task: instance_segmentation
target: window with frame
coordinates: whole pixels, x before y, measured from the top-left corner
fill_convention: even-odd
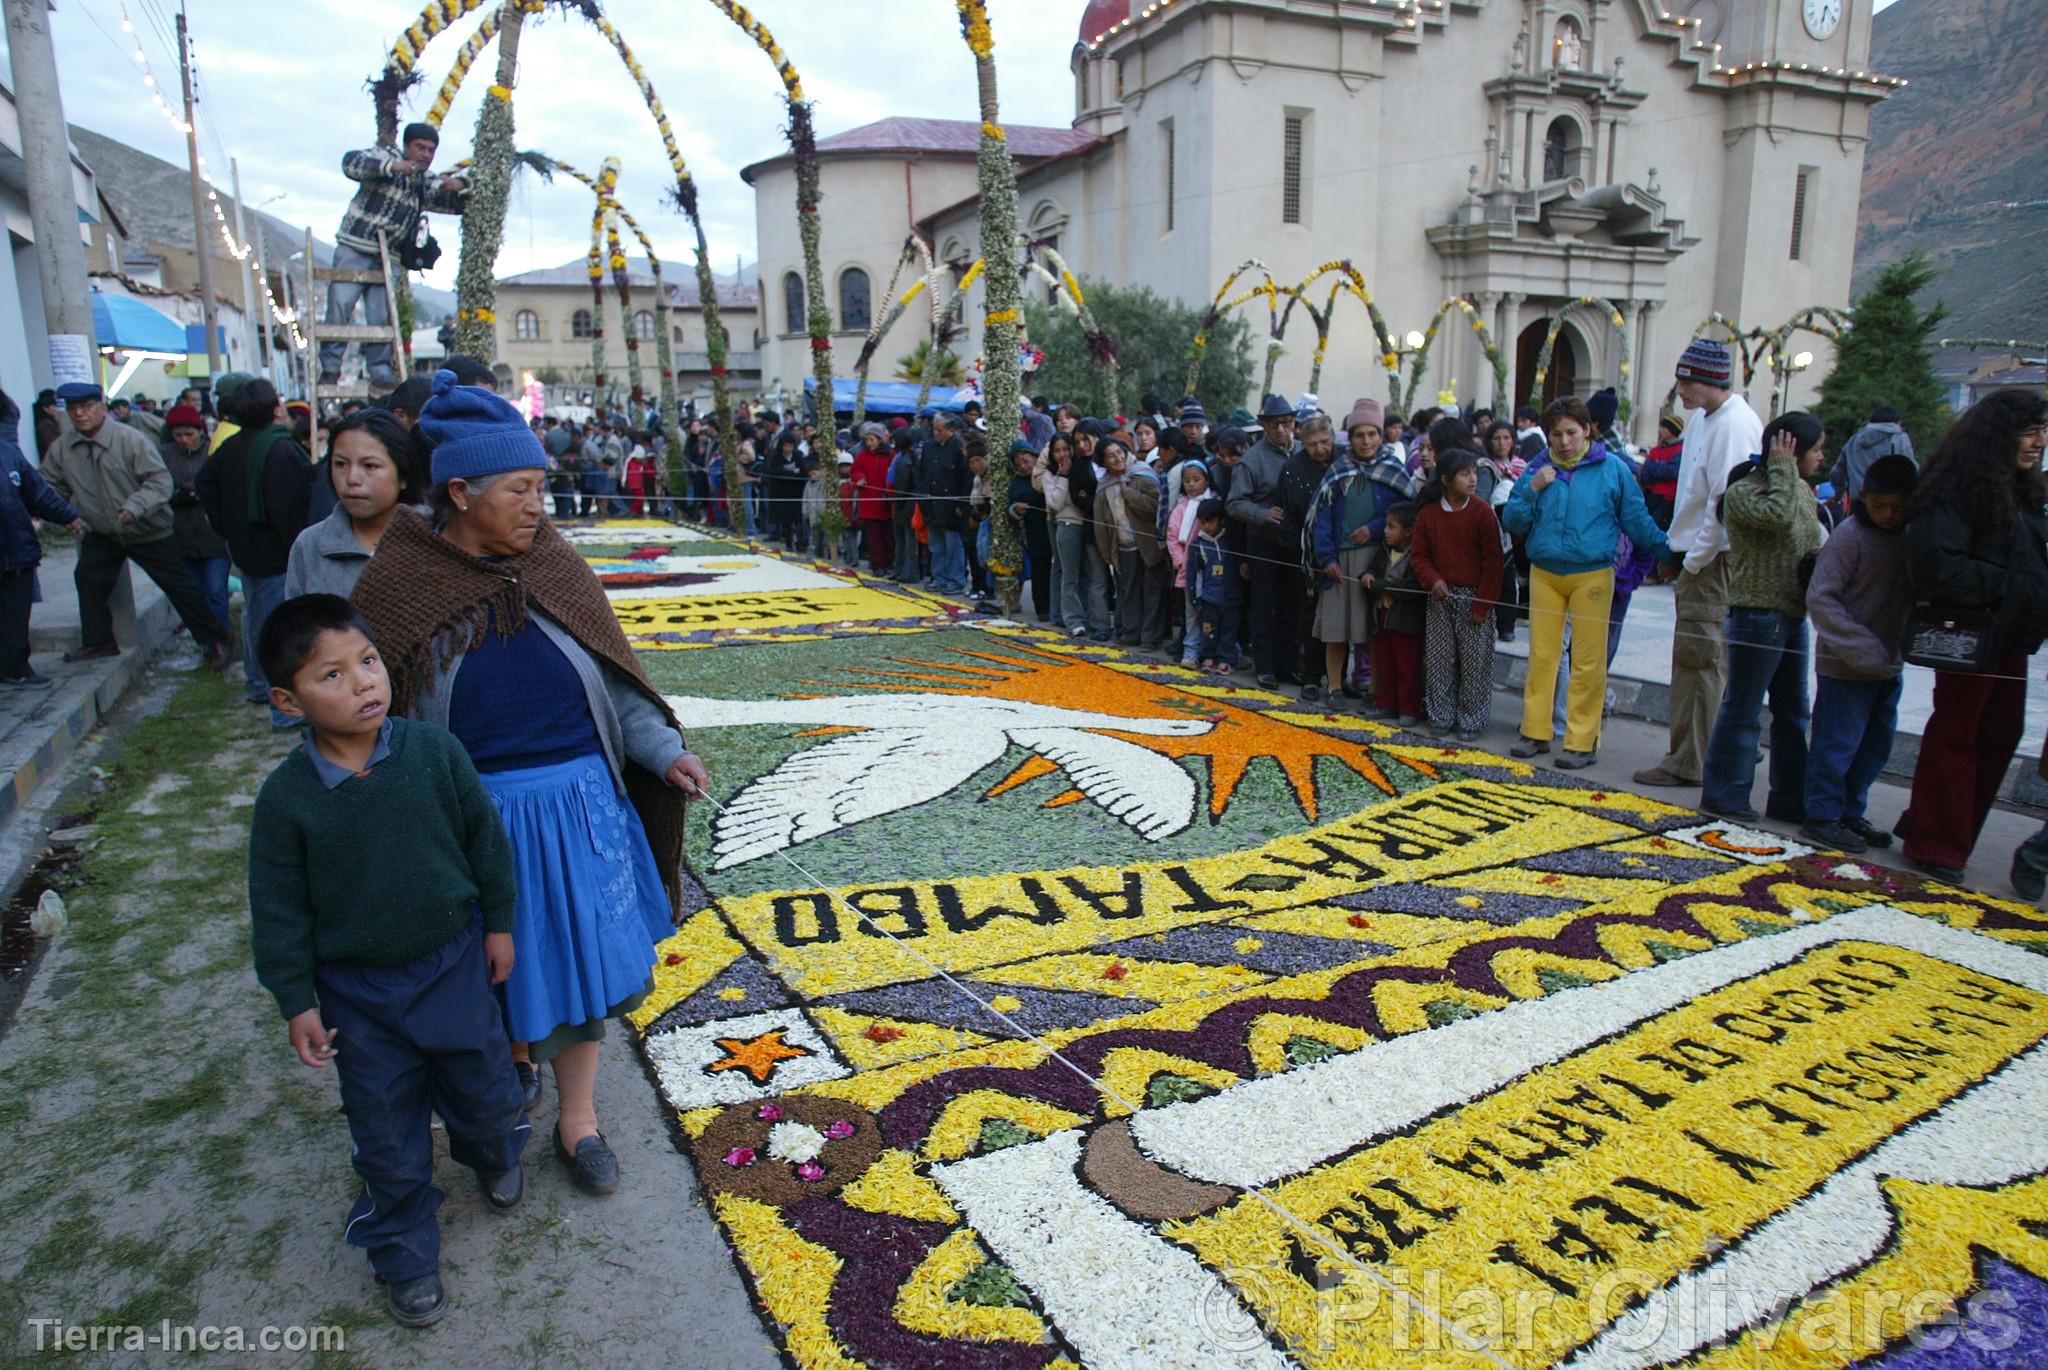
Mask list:
[[[522,341],[536,341],[540,335],[539,317],[535,311],[521,308],[515,315],[515,338]]]
[[[1298,114],[1288,114],[1284,117],[1283,136],[1282,184],[1282,219],[1285,224],[1302,224],[1303,157],[1305,140],[1305,117]]]
[[[572,314],[571,325],[571,337],[578,339],[589,339],[595,336],[595,327],[592,312],[587,309],[578,309]]]
[[[838,288],[839,326],[847,330],[866,330],[871,324],[870,283],[866,270],[851,266],[840,275]]]
[[[1543,178],[1546,183],[1562,180],[1578,174],[1580,151],[1580,136],[1577,124],[1571,118],[1560,116],[1551,122],[1545,133]]]
[[[793,271],[785,273],[782,284],[786,331],[790,333],[804,332],[807,326],[807,313],[804,284],[799,274]]]
[[[1804,227],[1816,169],[1811,167],[1800,167],[1796,176],[1792,215],[1789,258],[1795,261],[1804,260],[1803,247]]]
[[[635,313],[633,324],[635,338],[639,341],[654,341],[656,334],[654,315],[649,311],[642,310]]]

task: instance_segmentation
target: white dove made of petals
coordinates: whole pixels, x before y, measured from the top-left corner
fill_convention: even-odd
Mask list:
[[[687,729],[767,725],[859,727],[797,753],[738,793],[713,822],[715,869],[722,870],[942,796],[1001,759],[1012,742],[1057,764],[1084,795],[1143,837],[1155,842],[1182,831],[1194,822],[1197,799],[1195,779],[1172,759],[1107,733],[1186,737],[1207,734],[1215,724],[1207,719],[1141,718],[984,697],[905,693],[816,699],[740,700],[669,696],[667,700]]]

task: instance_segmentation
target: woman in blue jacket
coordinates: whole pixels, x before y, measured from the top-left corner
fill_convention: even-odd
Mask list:
[[[1597,751],[1606,686],[1605,646],[1615,582],[1614,560],[1623,534],[1662,561],[1669,560],[1668,542],[1649,514],[1633,470],[1591,437],[1594,424],[1585,404],[1574,397],[1553,401],[1541,419],[1550,443],[1548,454],[1533,461],[1515,486],[1502,513],[1503,525],[1524,539],[1533,566],[1530,597],[1531,642],[1520,741],[1510,751],[1519,758],[1547,754],[1551,750],[1553,706],[1566,617],[1571,619],[1574,649],[1568,686],[1565,748],[1555,765],[1571,771],[1591,765]]]
[[[83,530],[77,511],[45,481],[39,470],[25,458],[14,436],[19,430],[20,411],[11,398],[0,392],[0,686],[36,688],[51,686],[52,680],[32,670],[29,631],[32,603],[38,598],[37,569],[43,554],[33,519],[68,525],[75,533]]]

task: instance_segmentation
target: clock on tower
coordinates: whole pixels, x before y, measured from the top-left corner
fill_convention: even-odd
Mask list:
[[[1833,35],[1839,24],[1842,14],[1843,0],[1803,0],[1803,18],[1806,29],[1815,40],[1825,41]]]

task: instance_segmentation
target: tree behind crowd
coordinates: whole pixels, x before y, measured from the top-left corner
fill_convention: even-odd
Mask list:
[[[1815,411],[1827,429],[1831,448],[1838,448],[1883,404],[1896,408],[1917,452],[1932,454],[1951,418],[1943,388],[1934,372],[1930,345],[1948,312],[1939,302],[1923,309],[1916,298],[1938,273],[1936,266],[1916,253],[1886,267],[1868,292],[1856,302],[1851,312],[1852,326],[1837,345],[1836,365],[1822,385]]]
[[[1107,412],[1134,414],[1144,394],[1154,393],[1176,403],[1182,396],[1189,347],[1201,324],[1203,309],[1162,298],[1146,288],[1122,288],[1083,278],[1081,284],[1092,314],[1116,347],[1119,366],[1118,396]],[[1042,292],[1034,291],[1025,306],[1026,335],[1047,354],[1037,371],[1025,379],[1026,392],[1080,403],[1092,413],[1102,400],[1100,374],[1078,322],[1069,312],[1043,304]],[[1255,381],[1250,328],[1242,314],[1230,314],[1211,328],[1196,390],[1213,422],[1246,403]]]

